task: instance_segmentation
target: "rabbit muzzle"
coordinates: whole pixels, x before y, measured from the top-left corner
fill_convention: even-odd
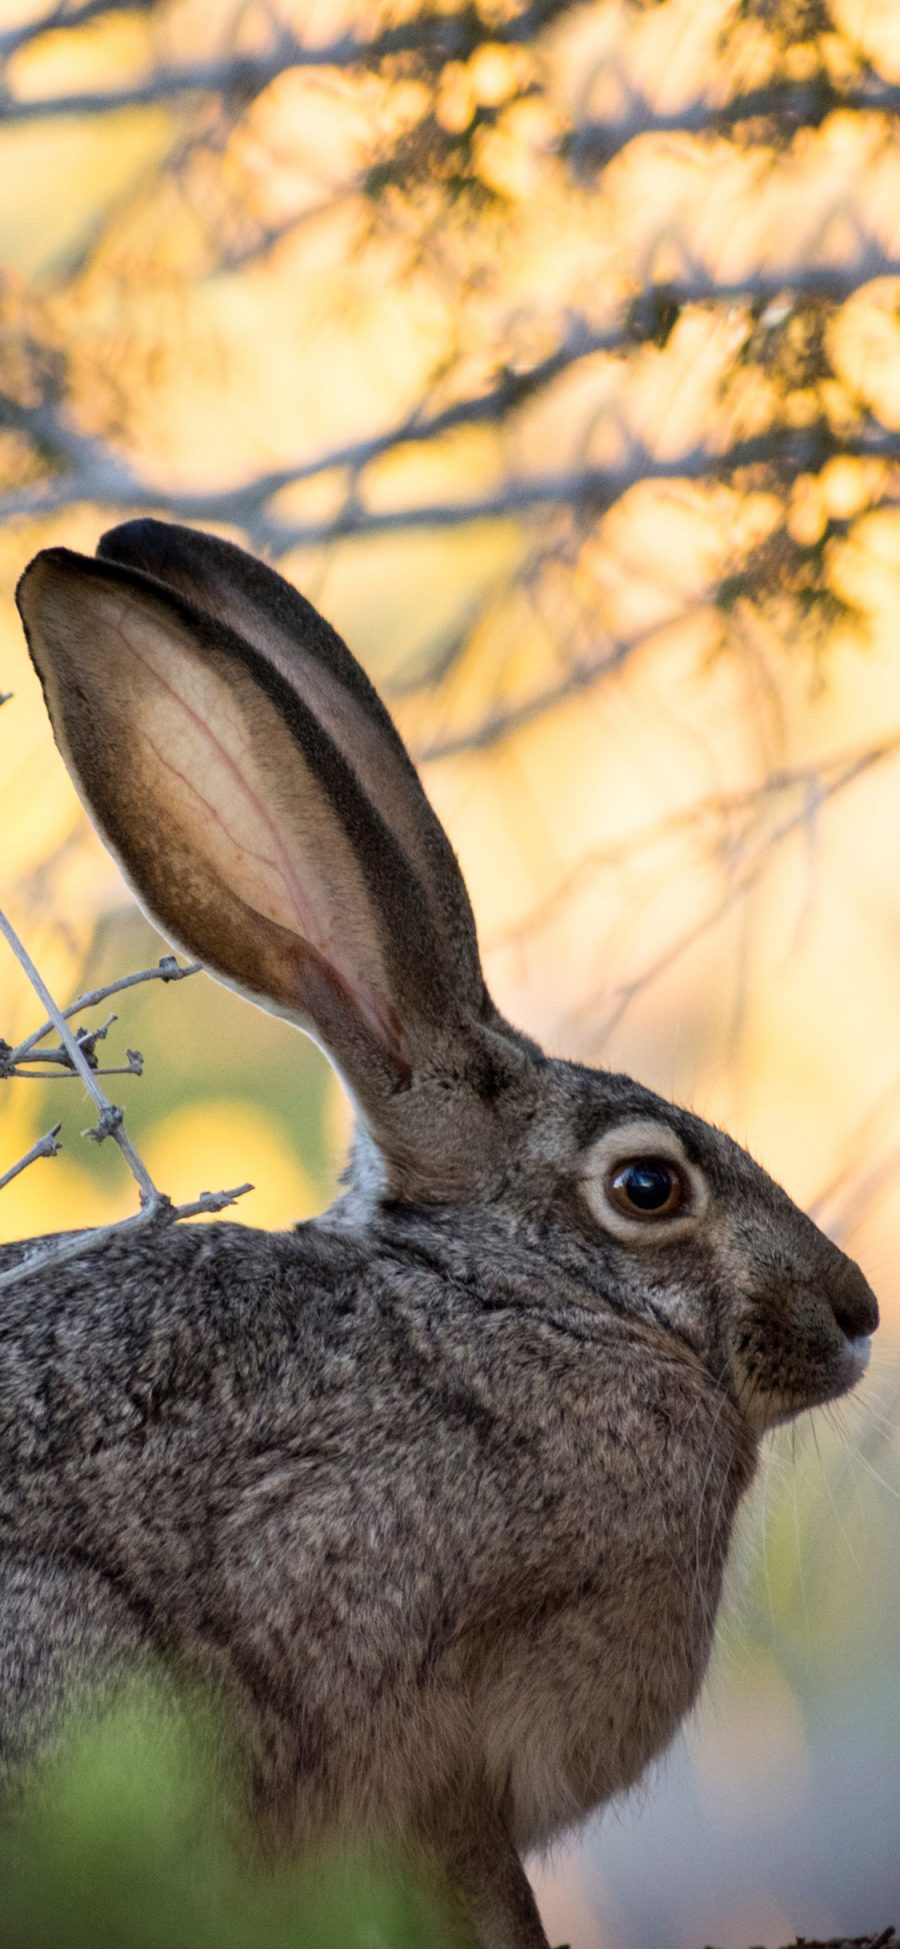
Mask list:
[[[858,1383],[867,1366],[879,1317],[876,1297],[857,1265],[805,1219],[799,1254],[790,1257],[772,1254],[762,1279],[754,1279],[752,1292],[745,1287],[728,1335],[728,1361],[737,1403],[751,1423],[759,1432],[815,1406],[839,1399]]]

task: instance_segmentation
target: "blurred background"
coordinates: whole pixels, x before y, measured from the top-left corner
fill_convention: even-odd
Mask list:
[[[858,1257],[884,1305],[874,1368],[857,1398],[773,1439],[742,1537],[711,1680],[694,1720],[649,1786],[534,1871],[551,1938],[585,1949],[728,1949],[900,1924],[900,15],[894,0],[246,0],[0,0],[0,693],[1,899],[61,1004],[163,953],[86,823],[54,749],[11,604],[17,574],[38,546],[92,547],[105,526],[141,510],[211,526],[273,560],[339,627],[388,699],[460,854],[499,1005],[559,1053],[627,1071],[731,1130]],[[122,995],[103,1062],[140,1048],[145,1074],[107,1082],[151,1171],[176,1200],[253,1179],[238,1216],[251,1225],[291,1225],[331,1197],[349,1128],[341,1092],[313,1047],[201,976]],[[20,1173],[0,1194],[0,1236],[108,1221],[135,1208],[135,1189],[117,1153],[85,1143],[82,1084],[25,1079],[0,1084],[0,1176],[59,1118],[64,1150]],[[0,1036],[16,1045],[41,1018],[20,968],[0,957]]]

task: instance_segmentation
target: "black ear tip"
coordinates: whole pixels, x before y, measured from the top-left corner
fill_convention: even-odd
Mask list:
[[[158,552],[161,543],[163,547],[172,525],[150,517],[138,517],[115,526],[104,533],[98,542],[96,552],[99,558],[138,566],[149,551]]]

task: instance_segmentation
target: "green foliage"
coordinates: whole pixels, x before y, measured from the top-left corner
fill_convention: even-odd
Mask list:
[[[0,1839],[0,1949],[264,1949],[453,1949],[436,1902],[393,1869],[357,1854],[336,1855],[325,1864],[265,1872],[250,1866],[229,1834],[213,1763],[214,1729],[206,1714],[175,1712],[147,1693],[99,1720],[78,1724]]]

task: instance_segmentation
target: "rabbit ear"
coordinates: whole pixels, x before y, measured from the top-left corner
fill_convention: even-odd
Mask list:
[[[220,580],[216,606],[196,607],[176,585],[119,562],[52,549],[35,557],[16,594],[58,743],[90,812],[162,931],[239,989],[304,1026],[332,1053],[377,1132],[380,1108],[430,1060],[434,1036],[488,1008],[474,944],[474,928],[460,876],[399,741],[345,648],[278,578],[230,550],[231,595]],[[351,731],[336,739],[343,694],[354,726],[367,728],[365,777],[378,781],[372,798],[349,761]],[[206,591],[199,559],[192,582],[198,603]],[[441,910],[441,886],[454,888],[449,911]],[[156,538],[169,532],[150,523],[133,525]],[[252,614],[255,643],[245,640]]]
[[[381,698],[338,634],[296,590],[272,569],[230,542],[205,533],[147,518],[128,522],[104,534],[98,546],[99,556],[149,573],[177,591],[202,612],[237,631],[298,694],[357,777],[365,795],[399,843],[427,898],[433,923],[453,958],[457,979],[473,996],[483,988],[475,925],[468,895],[448,838],[426,798],[417,774]]]

